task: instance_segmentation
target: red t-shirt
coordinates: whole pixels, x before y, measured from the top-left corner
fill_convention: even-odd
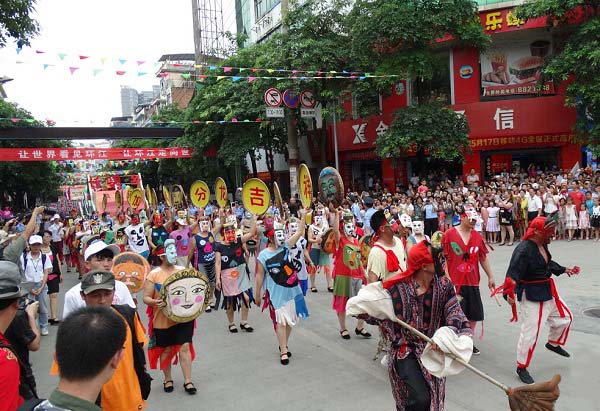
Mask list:
[[[476,230],[471,230],[471,236],[468,244],[464,244],[463,240],[455,227],[453,227],[445,232],[442,239],[442,244],[450,277],[455,286],[479,286],[480,280],[479,262],[486,259],[487,250],[480,234]],[[465,253],[469,253],[470,258],[466,258]],[[475,258],[470,255],[473,253],[477,254]]]
[[[8,348],[0,347],[0,411],[15,411],[23,402],[23,401],[19,394],[19,388],[20,372],[18,360],[14,352]],[[9,345],[9,341],[5,339],[4,335],[0,332],[0,342],[4,345]]]
[[[579,211],[582,203],[585,199],[585,195],[580,191],[575,192],[574,190],[567,195],[573,199],[573,204],[575,205],[575,209],[578,213]]]
[[[340,242],[337,248],[334,252],[334,260],[333,275],[349,276],[353,278],[364,278],[364,273],[361,261],[360,246],[359,242],[355,238],[351,239],[348,238],[344,235],[340,235]]]

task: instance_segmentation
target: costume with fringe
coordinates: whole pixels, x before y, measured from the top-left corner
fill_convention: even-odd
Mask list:
[[[332,308],[338,313],[345,312],[348,299],[356,295],[361,286],[366,282],[364,270],[360,257],[360,244],[356,238],[349,238],[342,234],[337,248],[334,252],[333,279],[333,301]]]
[[[192,342],[193,330],[195,327],[195,319],[185,323],[177,323],[167,318],[159,308],[148,306],[147,313],[149,321],[148,328],[149,339],[148,350],[148,361],[151,369],[157,369],[160,358],[164,351],[170,347],[169,355],[164,360],[160,362],[160,369],[163,370],[170,364],[176,365],[178,362],[179,352],[183,344],[188,343],[189,345],[192,362],[195,357],[195,350]],[[149,273],[147,280],[154,283],[154,293],[152,298],[159,299],[162,285],[172,273],[166,273],[160,268],[156,268]],[[156,330],[162,330],[165,335],[169,335],[173,340],[173,345],[157,344]],[[184,267],[177,267],[181,269]]]
[[[260,252],[258,259],[265,272],[264,281],[265,294],[262,309],[268,308],[275,328],[277,324],[288,326],[295,326],[298,322],[300,318],[307,318],[309,314],[302,291],[299,285],[298,272],[301,267],[298,261],[292,258],[290,250],[286,244],[274,251],[267,249]]]
[[[235,312],[241,308],[242,304],[249,308],[254,299],[250,280],[249,271],[247,270],[245,257],[242,242],[238,240],[234,243],[226,244],[218,243],[215,248],[215,252],[220,253],[221,263],[221,289],[223,300],[222,309],[233,309]]]

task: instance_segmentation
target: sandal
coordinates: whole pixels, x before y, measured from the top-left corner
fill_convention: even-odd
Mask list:
[[[184,389],[187,393],[191,395],[195,395],[197,391],[197,390],[193,383],[192,382],[188,382],[183,385]],[[191,385],[191,388],[188,387]]]
[[[164,391],[168,393],[173,392],[174,389],[173,380],[168,380],[163,382],[163,387]],[[168,387],[167,384],[170,384]]]
[[[286,347],[288,357],[290,357],[291,359],[292,355],[292,354],[289,350],[287,346]],[[279,346],[279,350],[281,353],[281,349]]]
[[[208,304],[205,310],[206,313],[210,313],[212,311],[212,307],[209,305]]]
[[[249,326],[248,323],[240,323],[240,328],[245,331],[249,333],[253,332],[254,331],[253,327]]]
[[[365,338],[371,338],[372,335],[368,332],[366,331],[364,327],[363,328],[359,330],[357,327],[355,330],[356,335],[359,335],[364,337]]]
[[[501,243],[499,243],[498,246],[503,246],[506,244],[503,242]]]
[[[283,365],[288,365],[289,363],[289,354],[287,353],[282,353],[280,356],[280,363]],[[285,356],[286,358],[283,357]]]
[[[511,242],[506,245],[508,246],[513,246],[513,243]]]
[[[316,293],[318,292],[317,288],[313,286],[314,287],[309,288],[311,289],[311,292]]]
[[[334,290],[333,287],[327,287],[328,292],[333,293]]]
[[[234,325],[236,324],[230,324],[229,327],[229,332],[232,333],[238,333],[238,330],[236,326]]]
[[[340,333],[341,337],[346,340],[349,340],[351,337],[347,329],[343,329],[345,330],[341,330]]]

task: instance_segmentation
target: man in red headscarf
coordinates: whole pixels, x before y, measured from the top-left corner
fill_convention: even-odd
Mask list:
[[[423,241],[412,247],[408,256],[407,270],[383,282],[383,286],[391,297],[394,314],[403,321],[412,325],[427,336],[432,337],[439,328],[448,326],[456,335],[472,335],[470,324],[462,310],[456,296],[454,286],[443,270],[443,255],[441,250],[432,249],[427,241]],[[397,410],[426,411],[443,409],[445,393],[445,378],[436,378],[423,365],[421,358],[427,343],[394,321],[388,319],[379,320],[367,315],[358,315],[369,323],[378,324],[386,339],[392,342],[387,362],[390,380]]]
[[[555,215],[546,217],[537,217],[530,222],[522,242],[515,248],[507,271],[505,283],[502,288],[507,300],[511,305],[515,304],[515,294],[519,302],[522,319],[520,337],[517,349],[517,374],[523,383],[530,384],[535,383],[527,369],[530,363],[537,341],[542,324],[548,322],[550,326],[548,341],[544,347],[562,356],[569,357],[569,353],[562,348],[566,343],[572,320],[572,314],[564,302],[557,293],[552,276],[566,273],[570,276],[579,273],[579,267],[566,268],[553,261],[548,246],[554,234],[556,223]],[[513,315],[514,320],[518,319]]]

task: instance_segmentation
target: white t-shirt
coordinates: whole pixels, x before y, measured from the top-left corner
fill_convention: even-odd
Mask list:
[[[558,209],[557,202],[558,204],[558,196],[555,196],[551,194],[546,194],[545,199],[545,203],[544,212],[548,214],[555,213]]]
[[[66,318],[69,314],[78,309],[87,306],[81,296],[81,283],[79,283],[74,286],[65,294],[62,318]],[[127,286],[122,281],[115,281],[115,291],[113,301],[113,305],[128,305],[133,308],[136,308],[135,304]]]
[[[25,268],[23,255],[20,256],[21,267],[24,267],[24,277],[27,282],[33,282],[38,283],[42,282],[45,270],[52,270],[52,262],[50,258],[46,258],[42,267],[42,254],[41,251],[37,259],[33,259],[30,251],[26,255],[27,260],[27,264]]]
[[[61,223],[57,223],[59,224],[53,224],[48,227],[48,232],[49,230],[52,234],[52,240],[53,242],[57,242],[62,241],[63,228],[63,224]]]
[[[535,195],[534,197],[530,197],[528,203],[528,212],[535,212],[539,211],[542,207],[542,201],[539,196]]]
[[[380,280],[385,280],[398,273],[396,272],[389,273],[387,270],[387,255],[385,250],[392,250],[398,259],[401,271],[405,271],[407,266],[406,263],[406,253],[402,241],[398,238],[394,236],[394,246],[390,248],[378,242],[377,244],[379,244],[384,250],[378,247],[374,245],[371,249],[368,257],[367,268],[367,272],[373,272]]]
[[[128,243],[130,250],[136,253],[143,253],[149,250],[149,245],[146,237],[145,228],[143,223],[138,223],[140,224],[134,226],[132,225],[128,226],[124,231],[128,238]]]

